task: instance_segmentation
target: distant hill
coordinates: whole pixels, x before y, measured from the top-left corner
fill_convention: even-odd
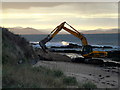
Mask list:
[[[15,27],[13,28],[9,28],[9,30],[15,34],[45,34],[43,32],[33,28],[28,27],[26,28],[19,27]]]
[[[9,28],[10,31],[16,34],[23,34],[21,35],[30,34],[48,34],[51,33],[47,31],[49,30],[40,30],[28,27],[26,28],[19,27],[15,27],[13,28]],[[95,30],[91,30],[81,31],[81,33],[88,34],[94,34],[107,33],[118,33],[118,29],[97,29]],[[60,32],[60,34],[64,34],[64,32]],[[79,31],[80,31],[80,30],[79,29]]]
[[[100,34],[105,33],[103,34],[107,33],[105,34],[110,33],[119,33],[119,30],[117,29],[98,29],[94,30],[90,30],[84,31],[81,33],[88,34]]]

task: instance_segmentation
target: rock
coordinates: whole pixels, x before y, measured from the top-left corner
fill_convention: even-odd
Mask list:
[[[20,60],[16,63],[18,64],[22,64],[23,62],[23,60]]]
[[[31,64],[33,65],[37,63],[37,60],[31,60]]]
[[[91,76],[93,74],[88,74]]]
[[[105,82],[100,82],[103,84],[105,84]]]
[[[104,77],[99,78],[102,79],[104,79]]]
[[[116,86],[114,84],[110,84],[112,86]]]
[[[110,77],[108,74],[106,77]]]

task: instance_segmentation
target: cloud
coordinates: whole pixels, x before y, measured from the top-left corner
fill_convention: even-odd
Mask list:
[[[90,2],[86,3],[73,3],[73,6],[75,6],[75,10],[77,10],[78,11],[79,9],[79,12],[88,14],[92,13],[92,14],[105,13],[103,14],[108,13],[116,13],[118,10],[118,3],[116,2],[117,3],[105,2]],[[72,7],[72,2],[71,5]]]
[[[65,2],[67,3],[63,2],[3,2],[2,5],[3,9],[28,9],[37,7],[38,9],[39,7],[42,8],[40,7],[47,8],[53,8],[55,11],[52,12],[56,12],[56,8],[57,9],[59,8],[59,10],[58,9],[57,12],[58,12],[63,10],[64,12],[64,8],[66,10],[67,8],[67,12],[70,11],[74,13],[74,12],[87,13],[85,14],[95,13],[93,14],[98,13],[116,13],[118,10],[118,3],[116,2],[117,3],[109,2],[79,2],[75,3],[71,2],[72,3]],[[61,10],[60,9],[61,8]]]
[[[3,25],[10,26],[11,24],[11,27],[16,25],[17,26],[27,27],[31,26],[31,27],[39,29],[39,28],[43,29],[47,29],[51,28],[53,29],[62,22],[65,21],[66,21],[72,25],[77,29],[88,29],[107,28],[117,27],[118,15],[117,9],[118,9],[117,3],[93,3],[89,2],[85,3],[82,2],[78,3],[41,3],[27,3],[12,3],[8,2],[10,3],[3,3],[3,15],[0,15],[3,19]]]
[[[39,16],[44,16],[42,15],[47,16],[45,15],[50,16],[65,16],[66,14],[66,17],[72,16],[82,18],[105,18],[103,17],[110,18],[117,18],[118,16],[118,8],[117,3],[49,3],[51,4],[47,3],[37,3],[33,4],[35,3],[28,4],[30,3],[26,3],[26,7],[25,4],[25,3],[22,4],[13,4],[14,7],[14,5],[17,7],[15,8],[10,8],[7,10],[3,8],[3,13],[12,14],[19,16],[17,17],[21,16],[25,16],[21,14],[27,14],[25,13],[29,14],[27,15],[28,17],[33,16],[34,18],[34,16],[38,17]],[[19,8],[20,5],[20,8],[26,8],[24,7],[29,8],[27,9],[16,9]],[[5,5],[5,6],[9,6],[10,5]],[[4,5],[2,6],[4,7]],[[43,6],[45,7],[42,7]]]
[[[59,3],[53,2],[48,2],[50,3],[46,2],[3,2],[2,5],[3,9],[28,9],[32,7],[53,7],[58,6],[64,3],[61,2]]]

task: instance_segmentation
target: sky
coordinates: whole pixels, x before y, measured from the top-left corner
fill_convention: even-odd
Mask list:
[[[78,2],[74,3],[56,2],[3,2],[2,5],[2,14],[0,14],[0,16],[2,19],[2,26],[7,27],[30,27],[41,30],[47,30],[52,29],[52,30],[61,23],[65,21],[74,27],[75,29],[84,31],[87,30],[103,29],[107,29],[118,28],[118,3],[116,2]]]

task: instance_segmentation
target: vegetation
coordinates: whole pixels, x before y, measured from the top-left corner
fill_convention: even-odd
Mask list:
[[[3,51],[2,54],[2,62],[3,66],[2,77],[2,87],[5,88],[52,88],[56,87],[63,88],[70,86],[74,86],[78,87],[78,83],[75,77],[65,76],[63,72],[59,70],[52,70],[45,67],[32,67],[31,60],[35,60],[38,59],[34,52],[32,48],[25,39],[18,35],[15,35],[7,30],[6,28],[2,28],[2,39],[3,37],[2,46]],[[84,89],[86,87],[95,87],[92,85],[83,85]]]
[[[97,88],[97,86],[93,83],[89,81],[85,83],[81,86],[84,88],[92,88],[90,89],[94,88]]]
[[[15,35],[7,30],[6,28],[2,28],[2,36],[3,40],[2,45],[3,50],[2,55],[3,72],[3,78],[2,80],[3,88],[38,88],[61,87],[65,87],[68,85],[63,82],[63,80],[67,77],[59,70],[53,70],[43,67],[32,67],[32,64],[30,64],[31,60],[35,59],[35,60],[37,59],[34,52],[25,39],[18,35]]]
[[[67,85],[76,85],[77,83],[76,79],[77,78],[73,77],[67,76],[69,77],[65,77],[63,78],[63,82]]]

